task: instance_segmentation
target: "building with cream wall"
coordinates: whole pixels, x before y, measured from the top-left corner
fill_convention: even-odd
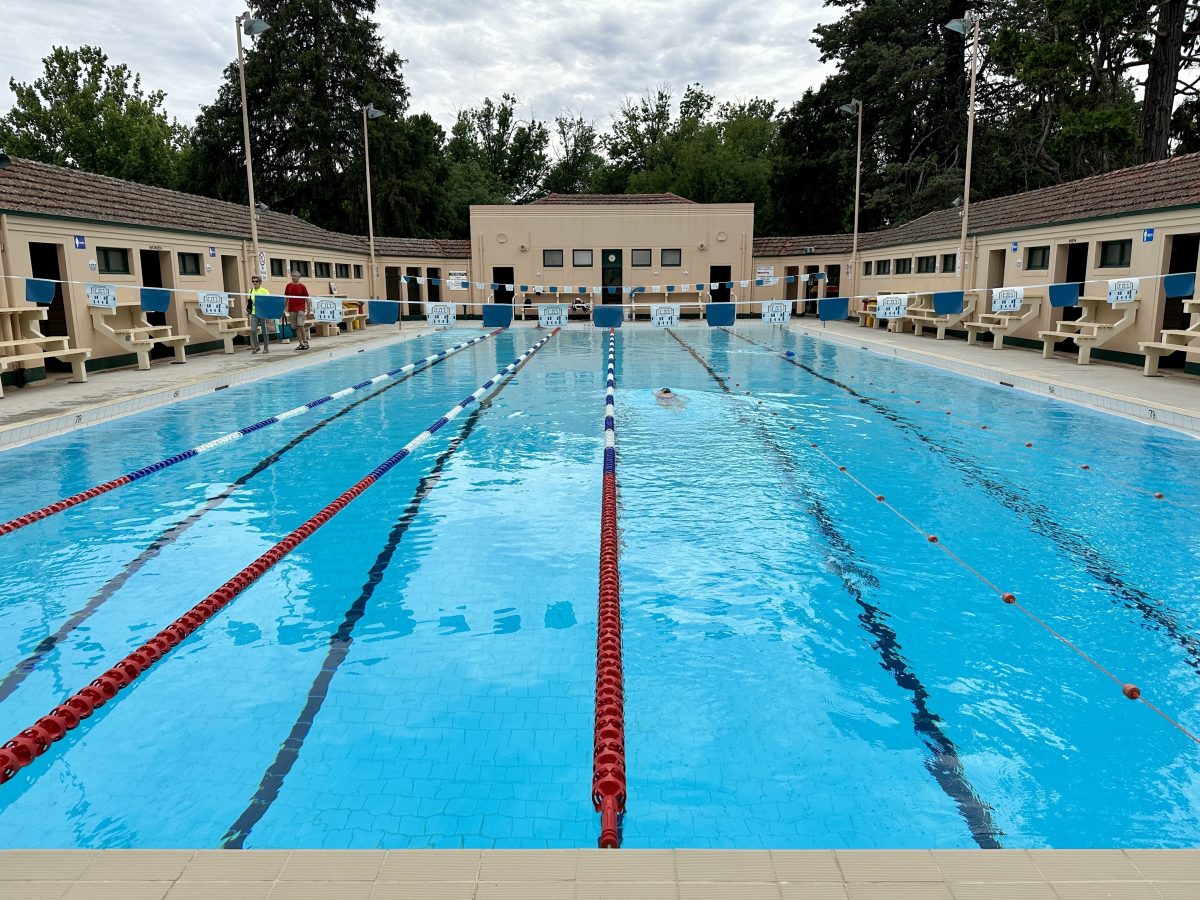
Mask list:
[[[753,204],[698,204],[674,195],[552,196],[521,206],[472,206],[470,240],[378,238],[373,273],[366,237],[329,232],[294,217],[271,211],[257,213],[260,247],[268,261],[267,289],[281,292],[289,269],[299,267],[312,294],[401,301],[405,317],[421,316],[428,301],[457,301],[461,317],[477,314],[480,302],[525,302],[519,287],[526,286],[532,303],[550,299],[535,292],[541,288],[645,287],[633,300],[639,304],[667,298],[666,285],[678,286],[670,298],[694,309],[698,300],[737,299],[743,315],[757,315],[753,301],[784,298],[798,301],[826,296],[972,289],[1195,271],[1200,244],[1200,154],[1109,173],[1073,183],[973,204],[964,266],[958,265],[960,211],[940,210],[896,228],[861,235],[855,260],[849,234],[756,239]],[[0,180],[0,304],[26,306],[22,277],[63,281],[43,331],[68,336],[72,347],[91,347],[90,370],[132,363],[126,349],[96,329],[80,284],[89,281],[115,284],[120,302],[135,305],[140,286],[192,291],[245,292],[254,262],[247,207],[22,160],[14,159]],[[1095,355],[1138,363],[1138,341],[1155,340],[1162,329],[1187,327],[1190,321],[1181,302],[1164,300],[1160,281],[1145,282],[1137,322]],[[195,353],[223,346],[213,333],[189,317],[185,303],[174,303],[164,319]],[[1037,317],[1015,333],[1016,342],[1037,346],[1038,334],[1067,312],[1044,305]],[[587,297],[588,302],[631,302],[620,290]],[[0,317],[0,342],[13,339],[11,317]],[[466,291],[432,282],[466,277]],[[40,377],[40,366],[24,362],[24,379]],[[710,282],[736,282],[732,291],[708,289]],[[754,286],[755,277],[780,277],[779,284]],[[1199,354],[1190,357],[1191,370],[1200,371]]]

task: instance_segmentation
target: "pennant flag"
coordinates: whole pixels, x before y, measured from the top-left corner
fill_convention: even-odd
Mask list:
[[[479,291],[485,290],[484,289],[484,283],[480,282],[475,282],[475,289]]]
[[[695,286],[695,290],[698,292],[702,292],[704,289],[705,285],[701,283],[697,283]]]
[[[942,291],[933,293],[933,303],[935,315],[956,315],[962,313],[964,306],[964,291]]]
[[[750,280],[738,280],[739,287],[744,288],[748,288],[750,285]]]
[[[424,285],[427,279],[423,276],[412,276],[415,280],[418,285]]]
[[[368,301],[368,321],[372,324],[394,324],[398,321],[399,304],[394,302]]]
[[[435,278],[429,277],[427,280],[430,285],[435,286],[440,286],[442,282],[440,278]]]
[[[827,298],[818,302],[818,315],[820,320],[825,321],[844,320],[849,318],[849,298]]]
[[[757,286],[764,286],[765,284],[765,280],[763,279],[755,279],[754,284]]]
[[[556,294],[558,291],[558,287],[553,285],[548,288],[550,294]]]
[[[733,281],[727,281],[729,282],[724,282],[723,285],[726,288],[731,289],[735,286]]]
[[[652,285],[650,289],[652,293],[662,293],[662,285]]]
[[[611,295],[617,293],[617,288],[614,286],[607,286],[607,293]]]
[[[402,275],[400,276],[402,284],[409,284],[412,280],[412,276],[406,275]]]
[[[520,292],[525,293],[529,293],[529,286],[523,284],[519,286]]]
[[[667,293],[672,293],[676,292],[676,286],[674,285],[668,285],[666,288]]]
[[[26,301],[40,305],[48,305],[52,303],[56,292],[56,284],[52,281],[30,278],[26,278]]]
[[[602,292],[602,286],[591,286],[591,293],[594,295],[600,295]]]
[[[490,283],[488,289],[492,291],[497,291],[501,289],[500,285],[496,283]]]
[[[789,274],[786,278],[786,283],[790,284],[795,283],[797,277]]]
[[[709,290],[717,290],[721,288],[722,284],[718,282],[714,282],[709,284]]]
[[[1052,308],[1074,307],[1078,305],[1080,293],[1080,283],[1071,283],[1053,284],[1049,286],[1049,296]]]
[[[504,289],[510,292],[511,292],[515,289],[513,284],[506,284],[505,286],[504,284]]]

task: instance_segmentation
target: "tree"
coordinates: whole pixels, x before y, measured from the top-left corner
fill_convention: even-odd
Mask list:
[[[542,182],[548,170],[549,131],[544,124],[536,120],[521,123],[516,116],[517,99],[506,92],[498,103],[487,97],[480,107],[459,111],[448,148],[454,165],[468,170],[471,180],[487,186],[482,197],[472,202],[503,202],[522,203],[534,198],[542,192]]]
[[[57,46],[43,61],[43,75],[31,84],[8,81],[17,100],[0,122],[0,145],[12,155],[146,184],[168,187],[177,186],[186,131],[174,120],[168,118],[162,106],[165,95],[162,91],[143,92],[140,77],[123,64],[110,65],[107,57],[100,48],[84,46],[76,50]]]
[[[256,13],[272,25],[246,52],[245,75],[257,198],[274,209],[297,215],[331,230],[361,230],[366,222],[344,198],[362,193],[362,107],[371,102],[399,126],[409,99],[398,54],[384,47],[373,19],[377,0],[255,0]],[[202,108],[196,124],[186,183],[192,191],[237,202],[247,202],[237,62],[228,66],[214,103]],[[380,171],[387,171],[394,162],[388,156],[390,142],[383,142],[372,163]]]
[[[598,151],[600,144],[594,123],[588,122],[581,117],[567,114],[555,118],[557,152],[555,161],[548,171],[542,186],[545,193],[582,193],[591,190],[598,171],[605,163]]]

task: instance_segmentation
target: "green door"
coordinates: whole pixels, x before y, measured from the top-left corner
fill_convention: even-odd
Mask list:
[[[606,304],[621,304],[623,297],[622,293],[623,283],[623,251],[619,249],[604,249],[601,254],[602,268],[602,285],[604,289],[602,302]],[[616,288],[616,292],[610,292],[608,288]]]

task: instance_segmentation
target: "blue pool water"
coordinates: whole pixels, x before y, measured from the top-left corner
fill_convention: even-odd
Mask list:
[[[618,332],[617,417],[629,798],[624,847],[813,848],[1195,846],[1200,840],[1200,747],[1013,608],[873,498],[887,501],[1188,728],[1200,728],[1200,492],[1195,479],[1200,444],[1192,438],[791,333],[738,325],[757,344],[698,327]],[[593,847],[599,829],[590,796],[605,333],[570,329],[551,339],[477,415],[466,413],[377,483],[138,681],[0,790],[0,847]],[[503,333],[390,387],[354,394],[0,539],[0,736],[15,734],[171,621],[386,458],[537,339],[527,330]],[[419,339],[0,453],[0,521],[460,341],[464,330]],[[814,444],[870,487],[865,492],[809,445]],[[680,395],[671,405],[653,396],[665,384]]]

